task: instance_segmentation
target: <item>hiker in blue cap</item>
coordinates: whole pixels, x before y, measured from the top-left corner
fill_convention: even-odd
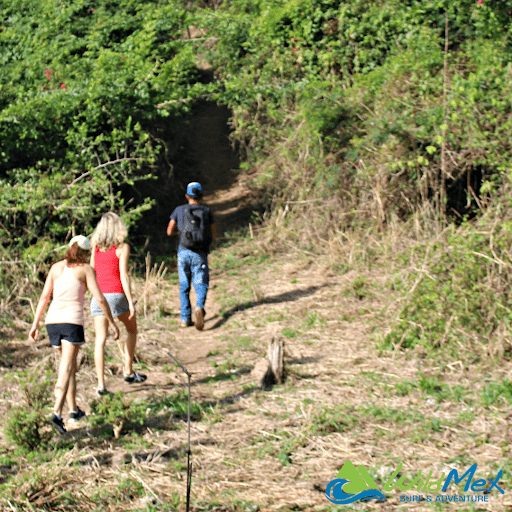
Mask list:
[[[208,207],[202,204],[203,188],[199,182],[190,182],[187,187],[186,196],[188,204],[179,206],[172,212],[166,234],[170,236],[179,232],[178,259],[178,270],[180,286],[181,318],[181,326],[186,327],[194,325],[199,330],[204,329],[205,305],[207,292],[209,287],[208,255],[211,242],[217,235],[212,213]],[[192,310],[189,295],[192,282],[196,295],[196,306],[194,312],[194,321],[192,321]]]

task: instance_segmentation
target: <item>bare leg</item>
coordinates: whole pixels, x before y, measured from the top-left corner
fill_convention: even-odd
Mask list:
[[[129,319],[129,312],[120,315],[118,318],[125,326],[127,330],[127,335],[125,345],[123,365],[124,365],[124,375],[131,375],[133,372],[133,361],[135,354],[136,345],[137,337],[137,324],[136,317]]]
[[[78,350],[72,360],[73,365],[71,374],[69,380],[68,388],[66,396],[66,400],[68,405],[69,411],[77,411],[76,396],[76,378],[77,360]]]
[[[74,373],[77,355],[80,347],[64,341],[60,350],[61,354],[61,358],[57,382],[55,388],[55,396],[56,400],[54,410],[55,413],[61,416],[64,403],[68,390],[72,373]],[[72,403],[74,402],[76,407],[76,400],[74,393],[76,390],[76,384],[73,391]]]
[[[108,319],[102,315],[93,317],[95,332],[95,350],[94,354],[95,366],[98,383],[98,388],[104,388],[105,386],[104,372],[105,364],[105,345],[108,333]]]

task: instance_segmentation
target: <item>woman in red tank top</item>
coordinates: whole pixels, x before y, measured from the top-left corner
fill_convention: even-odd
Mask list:
[[[127,229],[120,217],[113,212],[109,212],[102,217],[91,237],[91,266],[95,269],[98,284],[110,307],[113,316],[118,318],[125,325],[127,332],[125,342],[120,344],[120,348],[123,355],[124,380],[129,383],[138,383],[146,380],[146,376],[133,371],[133,361],[135,353],[137,333],[136,313],[130,286],[129,265],[130,246],[123,241],[127,235]],[[104,353],[108,330],[108,322],[93,299],[91,303],[91,313],[93,317],[96,337],[95,350],[95,365],[98,382],[97,395],[107,394],[104,376],[105,357]]]

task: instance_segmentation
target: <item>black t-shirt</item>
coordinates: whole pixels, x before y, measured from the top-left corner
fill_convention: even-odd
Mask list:
[[[175,208],[170,217],[170,219],[176,221],[178,231],[181,232],[183,227],[183,210],[186,205],[182,205]],[[198,204],[200,205],[194,205],[194,208],[198,208],[202,209],[209,220],[210,226],[214,224],[214,220],[213,215],[211,211],[207,206]],[[209,253],[209,244],[204,246],[199,249],[194,250],[194,252],[205,253]],[[180,243],[178,246],[178,252],[181,250],[188,250]]]

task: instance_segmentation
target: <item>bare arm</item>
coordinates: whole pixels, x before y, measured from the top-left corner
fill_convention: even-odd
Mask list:
[[[93,268],[89,265],[85,264],[84,267],[87,287],[97,302],[108,321],[114,332],[114,339],[119,339],[119,330],[115,322],[113,317],[109,306],[98,286]]]
[[[54,266],[52,266],[48,275],[42,292],[35,311],[34,320],[29,333],[29,338],[33,341],[37,341],[39,334],[39,324],[42,316],[46,307],[50,301],[53,290],[54,284],[54,280],[53,276]]]
[[[170,236],[177,233],[177,224],[175,220],[171,219],[168,225],[167,230],[167,235]]]
[[[92,246],[91,249],[90,265],[94,270],[95,268],[95,246]]]
[[[129,272],[129,264],[130,246],[125,242],[121,248],[121,254],[119,259],[120,273],[120,277],[123,289],[127,299],[130,310],[129,320],[135,317],[135,308],[131,291],[131,282]]]

